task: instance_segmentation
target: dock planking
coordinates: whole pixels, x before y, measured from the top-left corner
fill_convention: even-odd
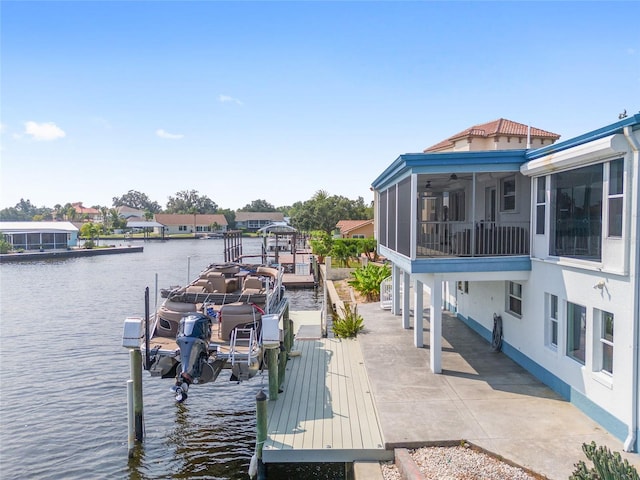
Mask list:
[[[365,368],[361,350],[357,339],[343,340],[332,338],[296,340],[294,346],[301,354],[288,360],[284,388],[277,400],[268,402],[268,436],[263,449],[263,462],[268,463],[349,462],[360,460],[391,460],[394,452],[385,450],[377,413]]]

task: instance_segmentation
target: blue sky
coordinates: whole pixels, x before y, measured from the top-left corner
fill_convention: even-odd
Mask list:
[[[417,152],[470,126],[503,117],[560,134],[567,139],[616,121],[622,109],[635,114],[640,108],[640,2],[319,2],[109,1],[1,1],[0,65],[1,179],[0,208],[14,206],[23,197],[39,207],[81,201],[86,205],[112,206],[112,198],[136,189],[163,206],[177,191],[196,190],[224,208],[237,209],[258,198],[279,206],[310,199],[317,190],[371,202],[370,184],[400,153]]]

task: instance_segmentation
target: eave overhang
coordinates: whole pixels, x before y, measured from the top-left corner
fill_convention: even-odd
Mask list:
[[[521,166],[526,160],[525,155],[527,150],[516,150],[484,151],[462,152],[427,153],[409,153],[401,155],[372,182],[372,187],[376,190],[382,190],[413,174],[423,174],[499,172],[518,172]]]

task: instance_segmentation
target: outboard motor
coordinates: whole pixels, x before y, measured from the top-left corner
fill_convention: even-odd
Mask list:
[[[190,383],[203,383],[208,379],[210,366],[207,362],[209,355],[209,344],[212,328],[211,319],[204,315],[194,313],[185,315],[180,321],[176,341],[180,351],[181,365],[176,377],[176,383],[171,389],[175,394],[176,401],[182,403],[187,397],[187,393]],[[205,378],[200,382],[204,372]]]

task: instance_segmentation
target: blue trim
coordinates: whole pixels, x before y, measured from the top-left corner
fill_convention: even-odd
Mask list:
[[[406,176],[413,173],[439,173],[464,172],[519,171],[521,165],[526,162],[526,150],[516,150],[483,151],[461,152],[427,153],[410,153],[402,154],[377,177],[372,183],[374,189],[379,190],[398,182],[401,175]]]
[[[503,340],[502,351],[506,356],[525,369],[537,379],[546,385],[588,416],[621,441],[625,440],[629,429],[626,424],[590,400],[583,394],[537,363]],[[456,317],[486,341],[491,343],[492,332],[471,317],[466,317],[457,312]],[[639,442],[640,428],[636,434],[636,452]]]
[[[623,132],[624,127],[631,126],[635,126],[640,124],[640,113],[634,115],[614,123],[601,128],[567,140],[529,151],[526,155],[527,161],[536,159],[549,154],[561,151],[586,143],[593,141],[615,134]]]
[[[515,271],[531,271],[531,258],[528,256],[501,256],[497,257],[470,257],[422,258],[411,261],[411,273],[433,273],[466,272],[492,272]]]

